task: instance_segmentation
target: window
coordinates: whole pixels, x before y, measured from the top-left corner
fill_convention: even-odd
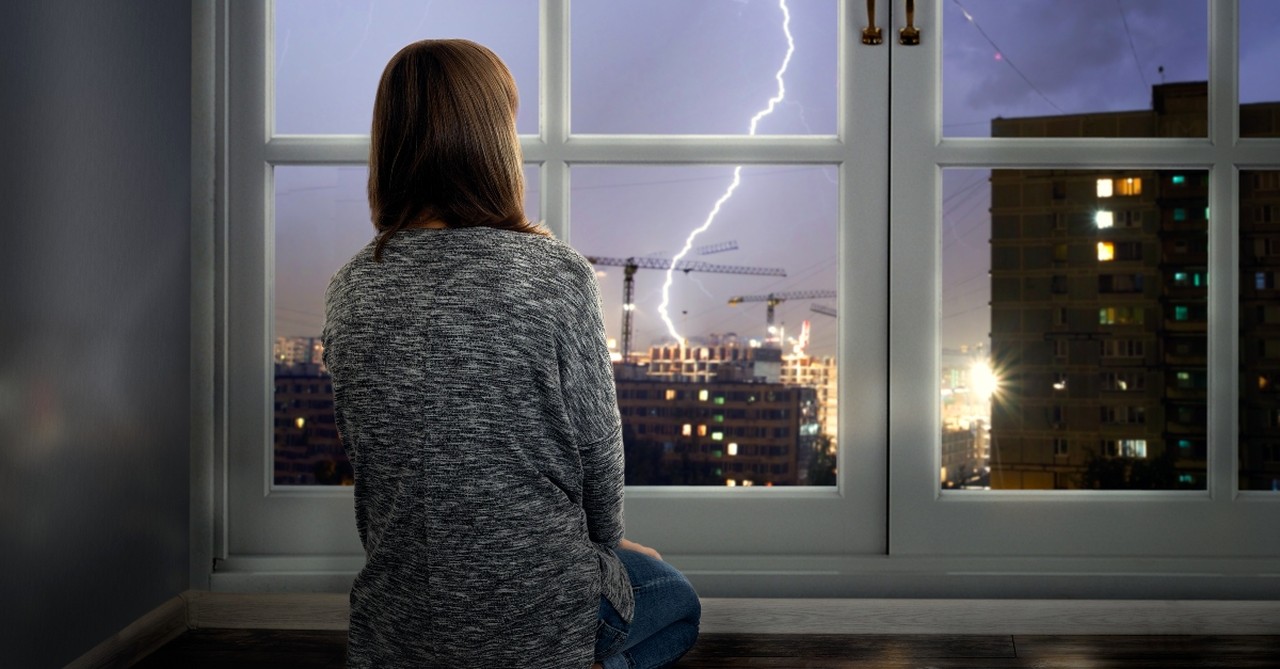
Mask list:
[[[1113,191],[1113,179],[1108,178],[1097,179],[1096,186],[1096,193],[1098,198],[1108,198],[1112,197]]]
[[[1145,349],[1144,342],[1140,340],[1128,339],[1112,339],[1102,341],[1101,357],[1106,358],[1142,358],[1145,354]]]
[[[1108,210],[1100,210],[1095,213],[1095,226],[1100,229],[1110,228],[1114,226],[1115,220],[1113,212]]]
[[[1100,261],[1112,261],[1115,257],[1115,245],[1111,242],[1097,242],[1097,259]]]
[[[1070,455],[1069,446],[1069,441],[1065,438],[1055,438],[1052,440],[1054,455],[1057,457],[1066,457]]]
[[[1123,439],[1119,440],[1104,440],[1102,443],[1104,453],[1110,457],[1118,457],[1143,459],[1147,457],[1147,444],[1145,439]]]
[[[1105,391],[1130,392],[1143,391],[1145,387],[1145,381],[1146,375],[1142,372],[1103,372],[1100,377],[1101,389]]]
[[[1045,496],[1045,507],[1052,507],[1054,518],[1061,518],[1061,525],[1052,528],[1032,527],[1029,533],[1015,516],[1001,510],[1017,503],[1006,500],[982,501],[974,504],[936,504],[937,473],[929,470],[929,495],[917,503],[910,478],[920,469],[916,453],[925,453],[933,469],[934,449],[927,430],[937,437],[935,428],[917,429],[919,406],[933,406],[938,397],[936,340],[961,330],[960,323],[971,321],[977,335],[962,342],[971,347],[956,358],[990,360],[993,370],[1011,361],[1037,359],[1032,363],[1043,371],[1051,354],[1054,365],[1065,360],[1074,345],[1069,394],[1082,393],[1082,400],[1064,400],[1060,407],[1083,424],[1094,423],[1095,415],[1085,399],[1100,373],[1087,367],[1098,361],[1100,347],[1102,370],[1128,374],[1133,367],[1164,364],[1167,355],[1163,335],[1151,332],[1123,332],[1131,336],[1115,340],[1115,329],[1092,323],[1092,314],[1100,305],[1087,294],[1094,274],[1088,272],[1099,236],[1106,234],[1110,246],[1108,270],[1125,262],[1145,260],[1142,270],[1163,284],[1154,288],[1153,298],[1163,299],[1174,269],[1185,272],[1194,287],[1194,270],[1169,266],[1167,257],[1172,244],[1164,240],[1149,240],[1128,227],[1139,224],[1145,211],[1147,229],[1154,236],[1168,220],[1160,221],[1161,209],[1171,200],[1163,185],[1185,188],[1174,200],[1192,210],[1199,209],[1192,185],[1205,183],[1203,175],[1181,174],[1178,184],[1173,184],[1165,165],[1208,165],[1213,170],[1212,192],[1220,194],[1234,186],[1234,170],[1261,164],[1261,158],[1274,154],[1256,149],[1238,150],[1231,142],[1223,143],[1205,131],[1195,129],[1195,118],[1188,125],[1192,137],[1209,138],[1209,141],[1170,142],[1166,137],[1119,143],[1099,135],[1115,119],[1092,119],[1088,108],[1076,105],[1091,96],[1075,96],[1067,92],[1069,88],[1045,88],[1052,105],[1061,105],[1066,115],[1076,119],[1052,118],[1053,110],[1028,96],[1028,102],[1011,113],[985,113],[971,118],[943,116],[940,90],[972,77],[942,76],[942,66],[924,57],[924,71],[912,71],[912,59],[893,58],[895,78],[877,69],[869,80],[886,82],[878,86],[863,87],[862,79],[871,66],[880,66],[889,60],[887,47],[860,49],[852,21],[835,21],[837,8],[847,18],[856,3],[817,0],[814,5],[829,5],[829,15],[820,20],[800,16],[796,25],[822,26],[830,35],[830,53],[853,54],[839,61],[830,57],[826,65],[810,69],[834,83],[829,104],[810,107],[793,104],[790,98],[778,108],[791,114],[772,116],[764,129],[773,136],[754,143],[744,133],[740,119],[715,120],[695,109],[682,114],[689,124],[685,127],[655,127],[650,114],[638,106],[665,101],[665,96],[645,96],[617,75],[644,68],[617,64],[606,50],[615,31],[596,31],[582,12],[616,13],[615,24],[640,16],[658,3],[625,3],[594,9],[587,2],[524,3],[543,15],[530,20],[522,14],[514,23],[532,26],[531,36],[542,26],[547,35],[522,40],[533,47],[528,57],[518,59],[526,73],[533,73],[533,84],[527,74],[516,73],[522,93],[522,117],[517,122],[522,132],[533,203],[529,209],[548,221],[570,242],[588,252],[602,252],[599,248],[585,248],[586,241],[606,239],[618,226],[608,222],[613,209],[585,206],[588,193],[619,192],[647,181],[679,181],[683,187],[715,181],[709,170],[735,167],[731,162],[743,159],[747,166],[740,191],[730,204],[739,203],[768,175],[759,172],[778,171],[777,179],[791,179],[788,170],[817,178],[796,185],[795,193],[807,192],[818,183],[821,191],[812,201],[838,213],[823,218],[832,228],[822,240],[824,255],[812,258],[806,267],[838,268],[847,277],[853,267],[856,276],[889,277],[879,286],[880,281],[851,281],[839,288],[850,288],[856,295],[839,301],[842,310],[859,310],[841,324],[840,349],[857,351],[858,360],[841,361],[840,371],[845,393],[861,397],[858,406],[841,407],[845,422],[857,428],[841,436],[841,454],[849,446],[859,455],[839,470],[841,488],[838,496],[825,491],[804,491],[813,497],[787,497],[788,491],[765,498],[724,490],[701,490],[689,495],[679,490],[663,491],[672,502],[665,502],[643,490],[628,492],[628,515],[654,514],[654,509],[678,509],[690,518],[681,518],[697,530],[683,532],[677,546],[657,543],[677,556],[712,553],[723,542],[725,554],[768,555],[784,550],[826,555],[847,553],[888,554],[891,564],[895,554],[931,554],[952,551],[977,556],[989,547],[975,545],[976,537],[992,536],[991,527],[1008,525],[999,545],[989,548],[1005,552],[1020,563],[1040,567],[1037,557],[1025,560],[1021,556],[1063,554],[1067,562],[1083,562],[1081,555],[1108,554],[1148,554],[1150,545],[1173,546],[1165,537],[1176,535],[1179,524],[1169,520],[1169,506],[1192,507],[1186,521],[1190,537],[1185,544],[1193,546],[1198,535],[1194,527],[1223,526],[1223,520],[1235,521],[1237,508],[1216,504],[1214,510],[1202,511],[1197,504],[1122,503],[1126,514],[1092,515],[1099,505],[1087,493],[1079,493],[1081,503],[1064,503],[1054,496]],[[232,152],[227,164],[231,165],[232,179],[227,186],[232,202],[229,204],[229,220],[232,221],[234,239],[261,240],[264,248],[227,259],[236,272],[215,285],[230,285],[229,315],[223,325],[234,332],[222,343],[233,360],[231,373],[225,374],[229,385],[270,377],[261,368],[270,355],[240,348],[260,345],[268,348],[272,338],[268,326],[259,333],[261,314],[269,312],[273,277],[265,275],[273,267],[280,267],[270,255],[273,243],[277,254],[287,245],[271,239],[273,219],[272,199],[281,195],[260,185],[274,177],[278,188],[291,168],[339,175],[334,177],[337,182],[345,179],[347,191],[356,194],[346,204],[334,198],[335,208],[346,207],[359,223],[359,174],[339,174],[361,163],[366,149],[357,137],[368,123],[332,130],[291,130],[278,122],[273,129],[255,119],[273,118],[272,98],[280,98],[271,88],[268,66],[243,60],[234,70],[223,72],[236,103],[230,140],[219,143]],[[979,259],[993,249],[983,249],[982,239],[989,235],[993,221],[986,221],[987,207],[983,201],[998,189],[1001,166],[1034,164],[1038,167],[1034,185],[1013,195],[1016,208],[1028,203],[1012,222],[1020,230],[1049,232],[1037,241],[1035,253],[1024,255],[1023,248],[1012,248],[1017,267],[1040,272],[1038,285],[1043,286],[1053,271],[1071,274],[1072,290],[1084,295],[1031,306],[1026,311],[1009,310],[1022,337],[1014,349],[1003,342],[993,345],[988,334],[996,317],[1005,317],[987,306],[992,292],[987,280],[979,279],[964,284],[970,274],[944,272],[934,255],[920,250],[943,246],[945,254],[977,249]],[[337,490],[304,495],[274,489],[263,495],[260,475],[232,484],[226,498],[234,505],[242,500],[266,500],[264,504],[311,509],[307,513],[285,513],[286,521],[271,521],[267,531],[247,530],[242,537],[233,537],[232,550],[254,555],[314,555],[342,552],[344,556],[358,554],[358,544],[328,540],[341,533],[328,530],[329,519],[347,519],[351,499]],[[757,488],[765,485],[765,474],[758,468],[730,469],[727,464],[756,466],[745,454],[757,452],[754,437],[745,436],[749,426],[726,421],[723,425],[706,415],[665,415],[666,421],[651,423],[666,430],[668,442],[657,442],[656,453],[672,453],[681,437],[675,435],[684,424],[711,423],[726,439],[736,440],[723,449],[723,457],[731,460],[707,464],[712,475],[716,475],[726,486],[744,487],[750,480]],[[1234,53],[1235,39],[1233,31],[1237,30],[1235,4],[1203,1],[1208,11],[1178,12],[1178,20],[1190,21],[1188,35],[1210,31],[1215,57]],[[226,3],[231,22],[230,53],[238,55],[260,52],[271,17],[254,18],[256,3]],[[746,286],[737,282],[741,277],[698,274],[674,275],[673,293],[700,293],[699,284],[723,300],[732,295],[763,294],[783,288],[825,288],[825,285]],[[1143,199],[1117,200],[1128,193],[1127,178],[1111,177],[1110,204],[1120,201],[1125,206],[1111,207],[1113,229],[1098,231],[1091,209],[1103,201],[1093,198],[1099,173],[1119,173],[1113,166],[1133,166],[1129,171],[1153,180],[1142,185],[1134,176],[1132,194]],[[813,319],[812,341],[836,347],[834,334],[817,332],[820,323],[835,324],[808,314],[809,300],[797,298],[778,305],[777,326],[785,324],[785,337],[798,339],[802,320]],[[675,389],[674,381],[618,389],[620,396],[636,400],[637,405],[626,407],[629,416],[647,415],[648,410],[684,411],[691,395],[676,395],[640,412],[641,391],[656,401],[666,389]],[[252,448],[261,446],[257,424],[268,425],[272,416],[238,415],[224,422],[235,432],[227,439],[234,449],[244,444],[249,457],[240,457],[237,472],[247,470],[243,463],[254,456]],[[972,478],[974,487],[995,483],[1002,486],[1047,489],[1070,486],[1069,476],[1057,476],[1051,470],[1017,474],[1020,478],[993,481],[991,471]],[[963,168],[969,172],[985,172],[987,179],[976,179],[972,190],[952,198],[954,191],[936,197],[936,175],[961,165],[993,166],[989,168]],[[617,104],[613,116],[602,112],[592,117],[579,107],[605,95],[598,79],[593,91],[579,76],[583,69],[596,69],[610,77]],[[1061,450],[1070,454],[1071,462],[1049,460],[1055,466],[1076,466],[1094,454],[1099,436],[1069,426]],[[747,396],[764,397],[765,389],[717,392],[717,388],[704,383],[728,419],[730,411],[755,411],[759,407],[771,408],[761,401],[749,406]],[[717,331],[737,333],[741,338],[760,339],[766,324],[764,304],[750,304],[736,309],[743,325]],[[675,235],[653,235],[655,242],[642,246],[622,243],[628,256],[670,256],[680,249],[681,239],[667,240]],[[1129,423],[1108,427],[1112,441],[1163,439],[1154,416],[1151,425],[1132,426]],[[1018,142],[1026,147],[1010,148],[1004,140],[990,141],[984,135],[989,132],[995,136],[1012,116],[1028,116]],[[1130,87],[1138,102],[1116,104],[1142,112],[1142,119],[1157,116],[1152,104],[1153,86],[1140,85],[1137,76]],[[687,83],[670,87],[674,103],[694,102],[707,108],[732,111],[733,106],[700,94],[688,95]],[[1088,546],[1090,533],[1097,531],[1098,521],[1118,523],[1127,541]],[[600,279],[608,302],[619,303],[623,267],[597,267],[605,276]],[[1032,125],[1075,124],[1087,135],[1045,142],[1045,132],[1030,129]],[[968,424],[971,448],[977,453],[992,453],[989,427],[976,422]],[[888,551],[888,531],[862,522],[863,517],[892,510],[897,522],[894,529],[894,551]],[[770,267],[744,255],[757,245],[744,243],[732,256],[699,257],[699,261]],[[952,134],[956,123],[981,121],[976,127],[980,136],[942,146],[935,139]],[[1270,555],[1259,548],[1264,526],[1252,521],[1252,516],[1240,519],[1241,536],[1254,537],[1249,554]],[[658,292],[662,284],[657,272],[641,269],[636,275],[637,297]],[[716,502],[725,513],[743,514],[728,523],[703,510],[703,497],[734,495],[732,503]],[[1066,324],[1068,307],[1074,310],[1071,332],[1054,332],[1069,338],[1055,339],[1052,348],[1039,338],[1044,329],[1051,322]],[[270,411],[270,391],[261,398],[242,392],[242,388],[229,388],[237,409],[259,405]],[[233,535],[237,525],[264,515],[255,512],[260,507],[244,505],[222,518]],[[944,37],[941,23],[955,19],[959,12],[948,3],[942,3],[946,14],[934,18],[939,41],[955,40],[964,31],[948,29]],[[655,51],[652,31],[632,30],[648,42],[639,53],[646,62],[669,50],[666,36]],[[675,199],[664,195],[675,192],[678,187],[658,188],[636,195],[637,203],[672,203]],[[1236,100],[1217,99],[1229,88],[1234,92],[1235,86],[1210,85],[1208,109],[1221,110],[1236,104]],[[1046,454],[1046,439],[1037,434],[1034,441],[1010,445],[1004,455],[1021,451]],[[618,315],[623,308],[620,304],[605,308],[610,333],[621,344]],[[666,3],[669,5],[731,5],[736,10],[772,9],[771,3]],[[1236,325],[1216,318],[1208,327],[1224,342]],[[1238,385],[1234,383],[1235,368],[1223,370],[1220,381],[1226,395]],[[1153,398],[1167,391],[1170,379],[1162,371],[1153,383],[1163,387],[1148,389]],[[636,317],[651,324],[661,320],[638,300]],[[742,526],[769,527],[757,537],[729,534]],[[899,90],[894,82],[894,95],[888,95],[889,82],[922,81],[917,90]],[[894,118],[894,128],[862,127],[867,119]],[[882,400],[890,376],[899,382],[893,404]],[[956,543],[935,540],[953,527],[975,528],[972,532],[954,533]],[[961,218],[956,225],[941,225],[933,207]],[[1016,384],[1031,386],[1028,376],[1017,375],[997,379],[1012,388]],[[884,173],[884,156],[892,154],[894,166],[893,189]],[[970,51],[987,55],[981,64],[1007,68],[1007,63],[993,63],[988,45]],[[715,21],[668,21],[665,26],[715,26]],[[1042,192],[1050,202],[1042,211],[1034,206],[1031,190]],[[1237,279],[1218,286],[1214,300],[1234,292]],[[1254,304],[1242,304],[1238,310],[1215,309],[1219,313],[1257,314]],[[1241,240],[1239,255],[1245,263],[1254,247],[1253,240]],[[1260,178],[1250,175],[1254,186],[1277,188],[1274,177]],[[1240,342],[1241,364],[1259,345],[1252,342]],[[714,355],[690,361],[707,367],[698,370],[710,377]],[[636,526],[663,528],[662,515],[637,522]],[[732,240],[732,234],[699,238],[697,245]],[[349,22],[348,33],[360,33],[364,26],[363,15]],[[339,39],[327,45],[337,58],[347,57]],[[1230,461],[1220,443],[1214,449],[1217,466]],[[674,140],[663,135],[708,132],[709,136]],[[1175,72],[1168,79],[1176,83],[1204,78]],[[815,132],[809,133],[800,125],[800,112],[808,114]],[[770,55],[768,45],[755,46],[742,41],[744,49]],[[800,39],[796,59],[804,57],[812,41]],[[468,2],[431,2],[431,12],[452,4],[464,7]],[[1233,212],[1224,209],[1217,217],[1216,225],[1233,220]],[[1043,537],[1048,545],[1026,546],[1026,537]],[[882,366],[886,378],[866,378],[861,373],[869,368],[879,374]],[[1138,453],[1135,446],[1115,446],[1115,454]],[[993,281],[1008,279],[994,265],[989,277]],[[1188,54],[1210,52],[1194,44],[1184,50]],[[753,543],[767,538],[779,543],[763,548]],[[943,525],[942,532],[924,526],[935,519]],[[635,427],[636,434],[654,431],[642,422]],[[786,513],[772,513],[769,505],[786,505]],[[302,532],[291,528],[321,527],[325,532]],[[1041,83],[1042,72],[1028,71],[1031,80]],[[1036,384],[1035,392],[1050,394],[1047,384]],[[747,98],[754,90],[746,86],[735,87]],[[417,25],[419,16],[403,22],[405,29]],[[375,23],[369,43],[378,42],[378,26]],[[1151,441],[1153,453],[1159,453],[1164,442]],[[1215,263],[1236,254],[1215,253]],[[275,136],[274,132],[302,132],[292,137]],[[1146,532],[1163,537],[1152,545]],[[788,187],[780,186],[771,195],[786,194]],[[742,392],[743,400],[732,400],[730,392]],[[1053,263],[1073,263],[1069,272]],[[1248,77],[1249,83],[1266,80],[1265,76]],[[1207,14],[1215,18],[1209,27],[1203,26]],[[713,77],[688,77],[694,81],[712,81]],[[1131,399],[1111,394],[1109,402]],[[1059,444],[1053,443],[1052,456],[1059,457]],[[733,68],[746,74],[754,69],[746,66]],[[272,48],[267,48],[263,61],[271,60]],[[702,169],[673,169],[673,166],[697,166]],[[891,456],[896,466],[888,468],[884,461]],[[705,545],[683,538],[696,535]],[[910,225],[891,225],[890,221],[910,221]],[[1245,270],[1246,287],[1254,267]],[[687,315],[691,321],[699,315],[694,308]],[[1048,402],[1042,399],[1036,409],[1042,412]],[[1072,148],[1063,152],[1054,149],[1070,143]],[[294,308],[297,306],[276,300],[276,305]],[[292,36],[295,57],[299,36]],[[803,429],[799,424],[791,428],[793,435]],[[678,373],[678,364],[669,365],[671,373]],[[265,536],[266,546],[252,543]],[[239,253],[239,242],[232,244],[232,252]],[[1213,73],[1236,70],[1215,67]],[[957,288],[956,300],[946,288]],[[274,39],[276,47],[286,44],[283,39]],[[1114,510],[1115,502],[1106,501],[1107,509]],[[1129,215],[1128,208],[1146,207]],[[801,71],[801,61],[797,59],[794,71]],[[797,463],[789,463],[793,472],[801,467]],[[883,481],[892,478],[891,492]],[[976,13],[977,21],[992,20]],[[1139,53],[1146,53],[1143,43],[1138,43]],[[1075,3],[1060,2],[1064,10]],[[1168,299],[1185,298],[1188,291]],[[1139,397],[1124,403],[1138,405]],[[718,48],[707,48],[707,53],[714,55]],[[427,8],[419,2],[415,8],[424,11]],[[385,58],[367,58],[385,64]],[[804,524],[788,520],[803,517]],[[323,137],[305,132],[330,133]],[[960,215],[976,212],[969,220]],[[748,424],[754,417],[737,419]],[[1068,449],[1067,438],[1077,443]],[[652,218],[665,221],[665,213]],[[470,8],[462,13],[481,14]],[[564,7],[563,15],[551,10]],[[1140,529],[1135,533],[1127,532],[1132,526]],[[437,25],[434,14],[428,25]],[[590,57],[593,48],[601,57]],[[958,295],[958,291],[969,290],[969,295]],[[1221,235],[1215,236],[1215,245],[1221,242]],[[1220,8],[1231,4],[1232,12]],[[572,141],[566,141],[566,134],[573,134]],[[1224,43],[1234,49],[1224,52]],[[1121,306],[1116,300],[1106,306]],[[999,406],[999,396],[990,403]],[[540,70],[547,75],[539,81]],[[358,102],[360,95],[348,96]],[[464,36],[463,30],[450,32]],[[265,44],[273,44],[268,34]],[[296,63],[306,63],[305,59],[295,59]],[[1150,360],[1142,360],[1148,350]],[[841,214],[858,211],[856,216]],[[967,491],[954,491],[955,494],[968,494]],[[1213,123],[1220,130],[1225,124]],[[285,545],[284,538],[296,545]],[[324,225],[314,227],[322,233]],[[588,136],[577,133],[602,133]]]
[[[1129,177],[1117,181],[1116,186],[1116,191],[1119,196],[1134,196],[1141,195],[1142,191],[1142,179],[1135,177]]]
[[[1252,186],[1255,191],[1273,191],[1280,190],[1280,171],[1256,171],[1252,173]]]
[[[1104,424],[1141,424],[1145,423],[1145,407],[1141,406],[1099,406],[1100,414],[1100,422]]]
[[[1110,325],[1138,325],[1143,324],[1145,309],[1141,307],[1104,307],[1099,309],[1099,324]]]
[[[1141,260],[1143,256],[1143,248],[1141,242],[1121,242],[1116,244],[1115,249],[1115,259],[1123,261],[1132,261]]]
[[[1140,274],[1103,274],[1098,276],[1098,293],[1143,293],[1144,276]]]

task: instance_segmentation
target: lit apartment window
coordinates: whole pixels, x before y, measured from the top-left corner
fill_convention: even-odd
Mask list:
[[[706,424],[699,424],[697,431],[698,436],[707,436],[707,432],[708,432]]]
[[[1117,181],[1116,186],[1116,193],[1121,196],[1136,196],[1141,194],[1142,190],[1142,178],[1131,177],[1123,179]]]
[[[1185,305],[1175,305],[1174,311],[1175,321],[1186,321],[1189,317],[1189,308]]]
[[[1108,178],[1098,179],[1096,186],[1097,198],[1108,198],[1113,196],[1113,180]]]
[[[724,437],[724,433],[721,431],[716,431],[711,433],[711,438],[716,441],[722,441]]]
[[[1064,373],[1054,373],[1054,378],[1052,386],[1055,391],[1061,391],[1067,389],[1067,375]]]
[[[1145,439],[1131,439],[1129,440],[1120,440],[1119,444],[1120,452],[1124,457],[1143,458],[1147,458],[1147,444]]]
[[[709,392],[705,389],[700,389],[698,396],[699,401],[706,401],[709,396]]]
[[[1140,307],[1105,307],[1099,309],[1099,324],[1110,325],[1120,325],[1143,324],[1144,320],[1144,309]]]
[[[671,400],[675,400],[677,396],[677,391],[673,389],[667,389],[665,392],[665,399],[669,401]]]
[[[1095,213],[1095,224],[1097,228],[1101,229],[1114,227],[1114,213],[1108,210],[1101,210]]]
[[[1097,242],[1097,257],[1099,261],[1110,261],[1114,259],[1115,255],[1115,250],[1113,242]]]
[[[692,436],[692,424],[683,424],[681,434],[682,432],[682,436]]]
[[[736,442],[732,442],[727,445],[728,456],[736,456],[738,453],[738,445]]]
[[[1185,185],[1186,181],[1186,177],[1183,175],[1175,175],[1171,177],[1171,183],[1175,185]]]

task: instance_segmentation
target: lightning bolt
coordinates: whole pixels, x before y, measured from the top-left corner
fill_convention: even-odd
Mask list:
[[[716,202],[701,226],[692,231],[687,238],[682,249],[673,259],[671,266],[667,269],[665,282],[662,289],[663,300],[658,307],[658,311],[670,334],[678,342],[684,342],[683,338],[676,329],[668,313],[669,295],[676,265],[691,250],[696,237],[709,228],[725,203],[731,198],[741,182],[742,164],[734,168],[732,181],[721,196]],[[787,50],[780,67],[774,75],[778,87],[776,95],[770,98],[766,107],[754,115],[750,122],[748,136],[755,136],[759,121],[773,112],[777,106],[785,97],[785,87],[783,78],[795,49],[794,40],[789,26],[791,17],[786,0],[779,0],[779,7],[783,15],[782,28],[788,44]]]

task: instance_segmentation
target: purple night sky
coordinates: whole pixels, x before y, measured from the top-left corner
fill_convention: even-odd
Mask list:
[[[1205,80],[1208,71],[1207,0],[947,0],[943,1],[943,130],[947,136],[987,136],[991,118],[1149,109],[1152,83]],[[774,74],[787,48],[777,0],[654,0],[610,4],[580,0],[572,4],[572,120],[574,132],[743,134],[775,90]],[[530,0],[276,0],[276,131],[281,134],[367,134],[376,79],[392,54],[407,42],[429,37],[466,37],[493,47],[513,71],[523,98],[517,125],[522,134],[537,134],[537,2]],[[729,306],[732,295],[836,288],[837,191],[834,168],[777,165],[746,168],[739,189],[697,244],[737,241],[737,250],[690,258],[722,264],[786,268],[788,278],[678,273],[673,288],[673,314],[686,337],[729,332],[756,337],[763,335],[764,305]],[[571,243],[586,255],[671,257],[680,250],[687,232],[701,223],[732,177],[732,165],[718,166],[577,166],[571,172]],[[279,167],[276,171],[276,334],[315,337],[322,326],[323,291],[330,275],[373,235],[364,194],[364,166]],[[989,190],[983,170],[955,170],[943,175],[943,346],[982,342],[989,328],[988,283]],[[760,123],[758,134],[834,134],[836,113],[836,0],[790,0],[796,49],[786,76],[786,101]],[[1272,64],[1280,61],[1280,30],[1280,2],[1241,0],[1241,97],[1244,102],[1280,100],[1280,82]],[[663,272],[642,270],[637,276],[636,348],[667,338],[657,312]],[[780,304],[777,318],[793,335],[805,319],[813,324],[812,353],[835,353],[835,319],[810,311],[810,299]],[[620,332],[621,268],[602,267],[606,325],[612,338]],[[537,167],[529,166],[529,216],[537,218]]]

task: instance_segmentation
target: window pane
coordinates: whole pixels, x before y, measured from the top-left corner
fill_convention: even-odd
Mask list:
[[[274,292],[274,482],[278,485],[328,485],[351,484],[351,470],[337,435],[333,414],[332,389],[321,356],[320,338],[324,320],[324,292],[332,275],[374,237],[366,195],[367,169],[362,166],[284,166],[275,168],[275,269]],[[526,211],[537,212],[538,172],[536,166],[526,166]]]
[[[515,78],[521,99],[516,128],[523,134],[538,134],[538,2],[515,0],[275,0],[274,29],[275,132],[281,134],[369,134],[376,83],[389,59],[405,45],[426,38],[467,38],[491,48],[505,62]]]
[[[1240,260],[1241,266],[1240,299],[1240,488],[1246,490],[1280,491],[1280,171],[1243,171],[1240,180]]]
[[[1204,137],[1207,133],[1206,83],[1208,74],[1206,0],[1016,0],[969,0],[943,3],[943,132],[947,136],[1122,137]]]
[[[1270,0],[1240,0],[1240,100],[1241,104],[1240,133],[1242,137],[1280,137],[1280,77],[1275,76],[1275,65],[1280,59],[1280,4]]]
[[[1203,489],[1206,482],[1207,172],[1187,170],[951,170],[943,174],[942,264],[942,487],[952,488],[1037,489]],[[1142,185],[1126,191],[1098,189],[1102,181]]]
[[[689,2],[685,0],[649,0],[645,2],[579,2],[572,4],[572,126],[575,133],[725,134],[748,134],[753,116],[769,107],[769,100],[780,93],[776,75],[786,63],[782,78],[785,95],[775,109],[760,120],[756,134],[835,134],[837,4],[831,0],[792,1],[788,7],[794,52],[787,62],[788,41],[781,2]]]
[[[703,225],[735,179],[732,166],[585,166],[573,168],[571,191],[571,243],[595,262],[603,296],[606,329],[615,353],[615,369],[627,454],[627,483],[634,485],[834,485],[836,429],[836,355],[837,189],[833,166],[761,166],[742,168],[740,183],[682,258],[699,264],[671,272],[664,323],[663,289],[668,279],[667,261],[679,257],[692,231]],[[632,296],[627,300],[628,259],[634,263]],[[623,336],[629,318],[632,332],[629,345]]]

